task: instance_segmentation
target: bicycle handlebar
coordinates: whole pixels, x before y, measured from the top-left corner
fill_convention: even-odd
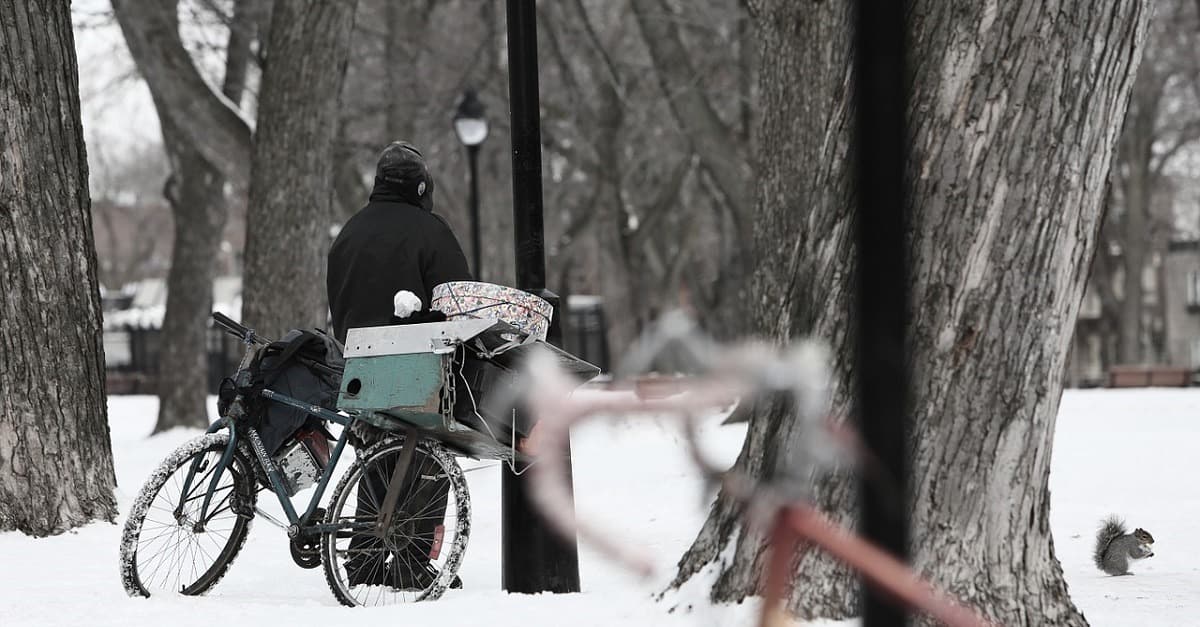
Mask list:
[[[249,337],[254,343],[268,343],[267,340],[257,335],[250,329],[219,312],[213,312],[211,316],[215,323],[222,327],[229,333],[238,337],[244,341]]]

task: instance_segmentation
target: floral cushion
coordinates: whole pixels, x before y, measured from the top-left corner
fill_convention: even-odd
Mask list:
[[[526,334],[545,341],[553,311],[550,303],[532,294],[514,288],[482,282],[460,281],[440,284],[434,288],[431,308],[441,311],[451,320],[465,317],[478,318],[495,318],[511,325]]]

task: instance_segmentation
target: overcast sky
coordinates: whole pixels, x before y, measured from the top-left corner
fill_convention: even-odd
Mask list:
[[[141,143],[161,141],[159,124],[148,90],[136,73],[119,28],[112,16],[108,0],[76,0],[72,5],[79,70],[82,119],[90,162],[94,165],[100,153],[117,154]]]

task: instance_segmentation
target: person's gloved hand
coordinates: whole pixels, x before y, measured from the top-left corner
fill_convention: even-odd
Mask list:
[[[446,314],[438,310],[428,310],[415,313],[408,318],[405,322],[417,324],[422,323],[442,322],[447,320]]]
[[[404,319],[421,310],[423,306],[421,299],[412,292],[405,290],[400,290],[394,296],[394,314],[396,318]]]

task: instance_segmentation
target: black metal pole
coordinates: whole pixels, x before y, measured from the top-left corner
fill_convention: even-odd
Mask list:
[[[470,205],[472,248],[472,261],[474,265],[474,277],[482,281],[481,235],[478,177],[478,171],[477,162],[479,147],[478,145],[467,146],[470,175]]]
[[[909,536],[906,451],[908,432],[908,376],[905,346],[909,279],[906,250],[905,125],[906,96],[904,83],[905,1],[869,2],[856,1],[854,98],[856,109],[854,144],[856,174],[858,267],[857,272],[857,401],[859,425],[865,445],[877,456],[888,481],[862,480],[862,532],[866,538],[907,562]],[[889,598],[869,587],[863,587],[863,627],[889,627],[906,625],[907,614]]]
[[[507,38],[509,65],[516,275],[518,287],[540,295],[556,306],[548,340],[561,345],[558,298],[546,289],[541,172],[541,155],[535,0],[507,0]],[[528,476],[515,474],[506,465],[502,472],[502,586],[506,591],[521,593],[556,592],[576,592],[580,590],[577,548],[574,538],[565,540],[550,530],[530,502]],[[518,414],[518,423],[527,428],[526,417]],[[566,452],[570,470],[569,443]]]

